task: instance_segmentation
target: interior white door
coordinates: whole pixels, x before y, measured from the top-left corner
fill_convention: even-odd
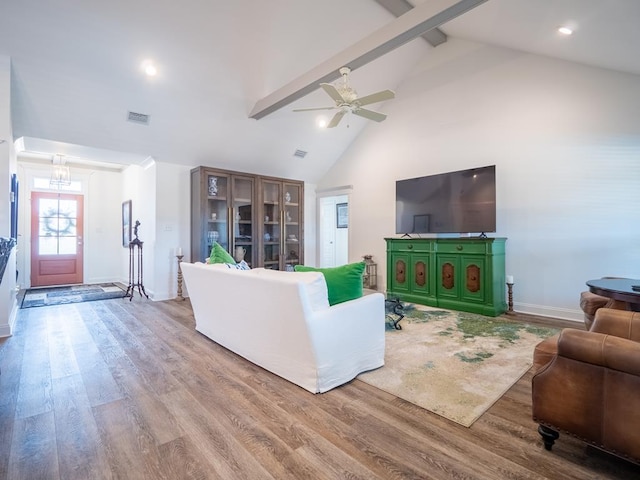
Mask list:
[[[321,197],[319,200],[319,225],[320,267],[331,267],[343,265],[348,263],[348,228],[337,228],[337,216],[336,205],[341,204],[348,203],[348,195]]]
[[[320,199],[320,253],[320,267],[332,267],[336,266],[336,243],[335,245],[336,235],[335,228],[336,222],[335,197],[325,197]]]

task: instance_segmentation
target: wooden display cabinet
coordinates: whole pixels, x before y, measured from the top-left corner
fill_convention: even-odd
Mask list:
[[[238,261],[244,260],[252,267],[263,267],[282,270],[292,270],[293,266],[303,261],[303,213],[304,183],[287,179],[266,177],[207,167],[198,167],[191,170],[191,261],[203,261],[210,256],[212,245],[217,242]]]

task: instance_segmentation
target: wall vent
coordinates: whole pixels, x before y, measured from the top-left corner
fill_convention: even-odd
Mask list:
[[[150,115],[135,112],[129,111],[128,114],[128,121],[135,123],[146,125],[148,125],[150,120]]]
[[[300,151],[299,149],[294,152],[294,156],[300,158],[304,158],[307,154],[308,152],[301,150]]]

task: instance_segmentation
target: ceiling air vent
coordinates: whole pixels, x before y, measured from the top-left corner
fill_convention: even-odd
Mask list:
[[[308,152],[301,150],[300,151],[299,149],[294,152],[294,156],[300,158],[304,158],[307,154]]]
[[[128,114],[128,121],[135,123],[146,125],[149,125],[150,115],[134,112],[129,111]]]

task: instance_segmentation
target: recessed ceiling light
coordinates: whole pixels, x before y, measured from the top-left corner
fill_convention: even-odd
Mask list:
[[[153,62],[152,60],[146,60],[142,62],[141,67],[144,72],[147,76],[155,76],[157,73],[157,68]]]
[[[328,124],[327,118],[323,116],[319,116],[316,120],[317,124],[318,127],[322,129],[326,128]]]
[[[562,26],[558,28],[558,32],[564,35],[570,35],[573,33],[573,29],[570,28],[566,26]]]

